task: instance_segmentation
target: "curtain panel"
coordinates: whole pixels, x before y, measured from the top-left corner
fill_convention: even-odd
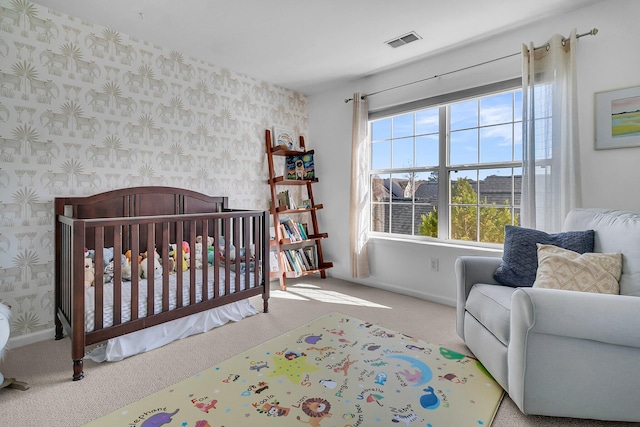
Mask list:
[[[554,35],[544,47],[535,49],[532,43],[522,48],[523,68],[523,164],[521,226],[552,232],[559,232],[565,217],[570,210],[581,206],[581,195],[576,72],[576,30],[574,29],[568,39],[560,35]]]
[[[359,93],[355,93],[353,97],[353,117],[351,171],[350,206],[350,244],[351,274],[353,278],[364,278],[369,277],[369,265],[367,245],[370,219],[369,182],[370,158],[370,146],[368,132],[368,102],[365,96],[364,100]]]

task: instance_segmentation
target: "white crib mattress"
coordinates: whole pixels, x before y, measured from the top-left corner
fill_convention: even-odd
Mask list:
[[[112,282],[103,285],[103,327],[113,326],[113,298],[114,286]],[[95,310],[95,288],[91,287],[85,290],[85,331],[90,332],[94,330]],[[123,282],[121,286],[121,324],[131,320],[131,282]],[[147,279],[140,279],[138,285],[138,318],[147,317]],[[158,277],[154,279],[154,313],[162,313],[162,278]],[[176,279],[178,272],[169,276],[169,310],[175,309],[177,305]],[[187,305],[190,300],[190,273],[188,269],[182,273],[183,277],[182,292],[183,305]],[[202,270],[196,270],[196,302],[202,301]],[[213,294],[213,267],[208,270],[208,280],[207,293],[210,299]],[[219,296],[225,295],[225,270],[220,268]],[[235,285],[236,276],[233,270],[230,274],[230,285],[231,293],[235,293]],[[246,276],[243,272],[240,276],[240,290],[246,289],[245,282]],[[250,283],[255,283],[254,272],[250,272]]]

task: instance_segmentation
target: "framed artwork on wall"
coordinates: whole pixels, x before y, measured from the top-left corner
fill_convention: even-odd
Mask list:
[[[619,148],[640,147],[640,86],[639,86],[595,93],[595,150]]]

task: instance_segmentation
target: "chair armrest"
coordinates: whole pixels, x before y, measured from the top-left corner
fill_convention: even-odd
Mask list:
[[[544,415],[551,414],[573,417],[619,420],[640,420],[640,411],[636,397],[640,374],[637,363],[640,357],[640,297],[533,288],[518,288],[511,297],[510,339],[508,350],[508,375],[509,395],[523,413]],[[584,403],[596,401],[598,405],[589,405]]]
[[[640,298],[635,296],[616,295],[534,288],[519,288],[514,292],[511,302],[511,343],[525,339],[527,334],[532,333],[545,334],[640,348]]]
[[[456,329],[459,336],[464,339],[464,334],[463,330],[464,322],[464,316],[466,300],[473,285],[477,283],[494,284],[498,284],[493,276],[496,270],[501,264],[501,258],[495,257],[473,256],[462,256],[457,258],[455,264],[456,284],[457,288],[456,317]]]

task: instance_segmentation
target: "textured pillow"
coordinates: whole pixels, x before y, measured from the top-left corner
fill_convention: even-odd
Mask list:
[[[610,294],[619,294],[619,283],[622,267],[622,255],[618,253],[587,253],[581,254],[551,245],[545,245],[537,244],[538,268],[534,288],[546,288]]]
[[[531,287],[535,280],[538,266],[537,253],[537,243],[552,245],[580,253],[593,252],[594,240],[594,230],[565,232],[554,234],[549,234],[539,230],[507,225],[505,229],[505,238],[502,262],[494,274],[494,278],[501,284],[513,287]]]

